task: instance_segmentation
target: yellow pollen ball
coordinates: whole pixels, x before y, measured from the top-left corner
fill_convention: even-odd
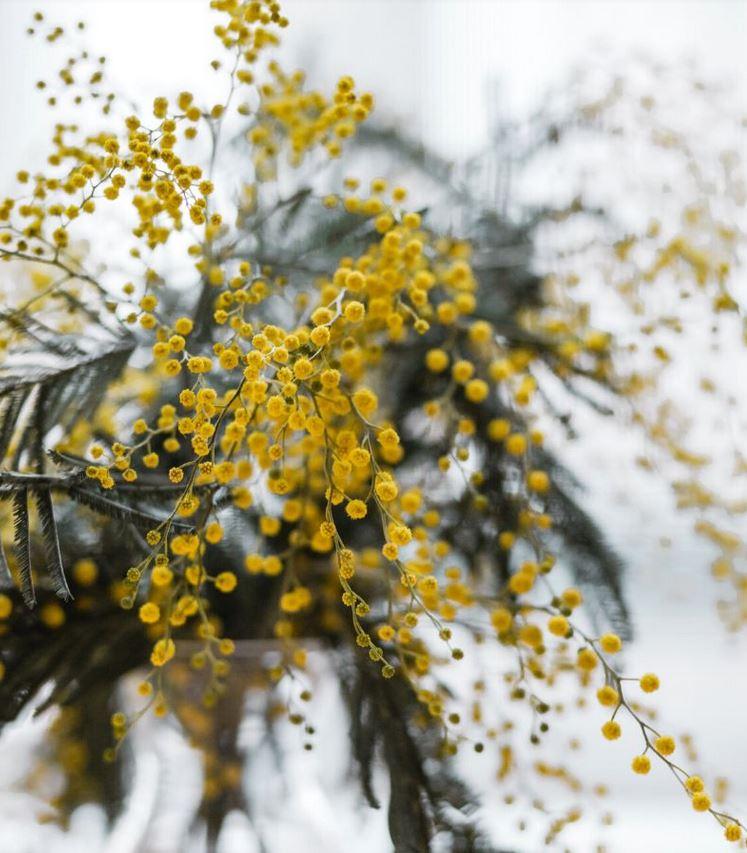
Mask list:
[[[492,419],[488,425],[488,436],[491,440],[496,442],[504,440],[509,435],[511,427],[510,422],[505,419]]]
[[[615,721],[611,720],[608,721],[602,726],[601,731],[604,737],[609,740],[617,740],[621,735],[621,726]]]
[[[219,363],[222,368],[226,370],[233,370],[238,364],[239,356],[233,349],[226,349],[221,354],[219,358]]]
[[[154,602],[147,602],[140,607],[139,612],[139,617],[142,622],[148,624],[156,623],[160,617],[160,608]]]
[[[674,753],[676,745],[674,739],[669,736],[661,736],[655,739],[654,746],[655,748],[661,755],[668,756]]]
[[[150,659],[153,665],[159,667],[165,665],[168,661],[172,659],[175,653],[175,644],[173,640],[169,638],[164,638],[157,641],[153,648]]]
[[[157,467],[159,463],[159,459],[158,454],[154,453],[150,453],[143,456],[142,463],[148,468],[153,468]]]
[[[620,651],[622,647],[622,642],[617,634],[608,633],[601,636],[599,640],[599,644],[603,651],[609,654],[614,654]]]
[[[647,774],[651,768],[651,763],[649,757],[645,755],[636,755],[631,762],[631,767],[634,772],[638,774]]]
[[[234,590],[237,584],[237,576],[232,572],[220,572],[215,579],[215,585],[218,590],[225,593],[229,593]]]
[[[521,455],[525,452],[527,445],[526,437],[520,434],[511,434],[506,439],[505,445],[506,449],[509,454],[517,456]]]
[[[652,673],[645,673],[640,679],[639,683],[642,690],[647,693],[655,692],[660,687],[659,677]]]
[[[484,401],[487,397],[489,392],[489,386],[484,380],[478,379],[473,379],[468,381],[465,387],[465,395],[470,402],[477,403]]]
[[[293,371],[294,375],[297,379],[304,380],[310,377],[314,370],[312,362],[308,359],[304,358],[300,358],[293,364]]]
[[[598,700],[601,705],[608,707],[616,706],[619,702],[619,692],[609,685],[605,685],[598,690],[596,695]]]
[[[699,792],[694,794],[691,801],[693,809],[700,812],[708,811],[711,807],[711,798],[704,792]]]
[[[555,615],[549,619],[547,625],[549,632],[556,636],[563,637],[567,635],[569,630],[569,624],[566,618],[560,615]]]
[[[578,589],[571,587],[563,591],[561,598],[563,604],[572,609],[578,607],[583,601],[582,593]]]
[[[98,575],[98,569],[94,561],[86,558],[77,561],[73,566],[73,576],[75,581],[82,586],[89,586],[96,582]]]
[[[351,323],[358,323],[362,321],[365,315],[365,307],[361,302],[353,301],[346,305],[343,313],[346,320]]]
[[[352,519],[363,519],[367,514],[367,508],[365,502],[359,499],[355,499],[348,502],[345,508],[347,515]]]
[[[728,841],[733,842],[739,841],[742,836],[742,829],[737,823],[730,823],[726,825],[724,832],[724,836]]]
[[[689,776],[685,781],[685,786],[689,792],[695,794],[704,791],[704,783],[701,777],[697,776]]]
[[[426,353],[425,362],[427,369],[434,373],[438,373],[442,372],[448,367],[449,361],[449,356],[443,349],[431,349]]]
[[[533,470],[528,473],[526,478],[527,486],[530,490],[539,493],[544,493],[548,491],[550,486],[550,479],[546,472],[537,470]]]

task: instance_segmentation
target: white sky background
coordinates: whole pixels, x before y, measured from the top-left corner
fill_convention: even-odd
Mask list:
[[[747,52],[747,2],[723,0],[649,2],[490,0],[287,0],[282,4],[291,21],[282,52],[294,64],[311,69],[312,81],[328,84],[342,73],[351,73],[362,88],[375,92],[379,114],[401,119],[410,131],[449,156],[469,155],[487,142],[487,102],[497,91],[490,81],[499,80],[498,103],[509,113],[528,109],[574,65],[598,62],[602,56],[641,49],[660,60],[697,59],[707,75],[729,80],[735,87],[735,105],[747,104],[744,56]],[[619,437],[609,431],[602,440],[580,444],[566,452],[580,473],[593,470],[597,488],[588,497],[630,564],[628,586],[639,591],[631,601],[638,637],[626,656],[626,670],[660,672],[664,683],[656,701],[672,733],[694,732],[708,778],[723,773],[735,783],[734,811],[747,815],[747,740],[744,731],[746,641],[727,637],[715,614],[716,589],[706,570],[709,554],[690,537],[685,523],[675,520],[666,488],[632,470],[632,454],[616,452]],[[148,103],[154,95],[184,88],[202,90],[213,74],[207,66],[214,53],[205,34],[209,19],[203,3],[196,0],[54,0],[40,7],[62,22],[84,18],[89,24],[88,43],[109,57],[109,76]],[[595,710],[589,717],[585,750],[578,760],[579,775],[612,782],[617,823],[604,837],[616,853],[709,853],[729,849],[710,819],[693,813],[671,777],[660,767],[641,780],[629,772],[629,761],[638,744],[632,739],[609,745],[595,734],[604,716]],[[22,35],[35,5],[24,0],[0,0],[0,194],[8,189],[15,169],[42,160],[48,117],[32,83],[50,71],[45,50]],[[104,846],[99,825],[89,812],[79,817],[76,835],[65,840],[49,829],[38,835],[0,833],[0,853],[80,851],[83,837],[89,852],[129,853],[126,832]],[[317,824],[299,853],[348,851],[347,833],[356,833],[358,851],[384,853],[388,849],[379,815],[360,833],[361,823],[342,823],[337,835],[324,827],[333,820],[321,799],[301,803],[296,811]],[[496,824],[505,828],[500,842],[534,853],[541,843],[512,836],[512,816],[496,803]],[[567,839],[577,853],[591,853],[601,836],[591,822]],[[31,734],[23,726],[3,738],[4,756],[20,754]],[[8,772],[0,769],[0,826],[17,800],[1,793]],[[274,853],[288,848],[287,828],[276,830]],[[657,539],[665,532],[676,541],[671,550],[660,550]],[[171,853],[166,841],[153,850]]]

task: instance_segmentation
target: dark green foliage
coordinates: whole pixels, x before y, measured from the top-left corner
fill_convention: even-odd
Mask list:
[[[77,613],[66,622],[64,630],[50,630],[33,618],[31,614],[17,616],[12,637],[4,639],[3,650],[8,672],[0,687],[0,723],[13,720],[27,702],[34,699],[40,688],[51,683],[53,688],[49,696],[35,706],[36,714],[53,705],[74,705],[86,700],[90,690],[105,684],[113,692],[120,677],[132,669],[133,656],[142,661],[147,657],[148,643],[136,619],[110,602],[101,606],[91,613]]]
[[[14,471],[24,465],[38,471],[44,470],[46,437],[54,427],[69,428],[75,421],[94,407],[107,385],[121,373],[134,348],[134,341],[128,337],[109,341],[106,347],[87,352],[73,340],[56,340],[50,330],[43,337],[35,332],[35,325],[27,320],[24,324],[24,332],[32,337],[36,348],[17,348],[15,363],[0,368],[0,458],[4,457],[14,437],[16,442],[11,464]],[[8,322],[7,316],[0,314],[0,322]],[[15,315],[14,324],[20,323]]]
[[[28,494],[26,489],[19,489],[13,496],[13,517],[15,550],[21,589],[24,600],[28,607],[33,607],[36,601],[31,571],[31,547],[29,527],[28,500]]]
[[[46,489],[41,489],[33,493],[36,500],[43,542],[46,555],[47,569],[55,594],[64,600],[68,600],[72,597],[65,577],[59,540],[50,491]]]
[[[395,853],[426,853],[433,849],[463,853],[500,853],[481,832],[474,818],[475,796],[457,776],[448,761],[430,762],[429,758],[438,753],[442,736],[432,721],[425,718],[410,685],[402,679],[382,680],[376,667],[361,657],[347,662],[341,676],[351,721],[351,744],[366,801],[374,808],[381,807],[372,782],[374,765],[380,759],[386,767],[390,788],[388,823]]]

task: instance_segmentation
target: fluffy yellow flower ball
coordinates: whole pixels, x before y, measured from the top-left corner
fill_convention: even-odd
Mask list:
[[[157,622],[160,617],[160,609],[158,605],[152,602],[147,602],[140,607],[139,612],[139,617],[142,622],[146,624],[152,624]]]
[[[631,768],[635,773],[645,775],[651,770],[651,763],[649,757],[646,755],[636,755],[631,762]]]
[[[152,664],[157,667],[165,665],[168,661],[172,659],[175,653],[175,644],[173,640],[169,638],[164,638],[157,641],[153,648],[150,659]]]
[[[619,636],[612,633],[608,633],[601,636],[599,640],[599,644],[603,651],[609,654],[615,654],[622,649],[622,642]]]
[[[352,519],[363,519],[367,514],[367,508],[365,502],[359,499],[355,499],[348,502],[345,508],[347,515]]]
[[[615,740],[619,738],[622,732],[621,727],[615,720],[609,720],[602,726],[601,731],[604,737],[608,740]]]

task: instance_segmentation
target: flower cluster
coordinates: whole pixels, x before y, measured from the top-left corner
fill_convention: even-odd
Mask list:
[[[442,757],[471,743],[442,672],[486,644],[511,661],[504,674],[509,697],[539,722],[530,739],[537,744],[549,728],[544,689],[569,676],[611,713],[601,732],[609,740],[620,738],[623,714],[641,729],[643,752],[631,760],[634,773],[648,774],[654,758],[668,767],[683,785],[695,810],[711,812],[732,842],[741,839],[742,823],[714,807],[702,780],[671,760],[677,746],[625,692],[631,679],[647,695],[660,687],[656,674],[627,679],[610,662],[623,646],[618,633],[593,634],[583,627],[581,590],[566,583],[558,525],[564,507],[545,444],[540,378],[545,367],[563,382],[579,375],[601,384],[619,380],[614,336],[592,326],[585,306],[563,298],[523,313],[524,340],[511,336],[479,308],[484,291],[469,242],[437,231],[409,204],[407,190],[377,177],[366,185],[349,177],[340,193],[313,195],[322,214],[343,214],[366,240],[327,269],[305,272],[303,287],[291,288],[286,272],[246,249],[241,228],[250,209],[270,216],[287,202],[262,195],[283,168],[337,157],[373,108],[373,98],[342,76],[332,97],[304,89],[303,74],[287,74],[272,60],[263,83],[257,63],[287,23],[275,2],[212,0],[223,21],[214,31],[230,57],[227,96],[221,104],[203,105],[190,91],[154,99],[150,116],[117,116],[117,98],[107,99],[107,129],[92,134],[62,123],[55,129],[48,173],[19,173],[20,195],[0,203],[0,259],[29,265],[33,292],[12,311],[47,317],[62,331],[58,299],[85,334],[89,302],[103,305],[111,323],[137,338],[141,362],[135,360],[90,418],[82,417],[55,440],[59,457],[80,470],[69,495],[80,494],[82,481],[104,502],[129,495],[168,497],[164,516],[147,515],[138,558],[108,590],[147,636],[149,669],[139,689],[145,706],[133,716],[117,710],[110,720],[118,744],[148,708],[160,717],[171,710],[166,673],[183,659],[206,676],[202,701],[210,708],[226,690],[237,638],[221,614],[221,601],[265,580],[271,597],[269,629],[281,656],[269,672],[271,683],[303,677],[309,635],[348,637],[384,679],[401,679],[413,690],[423,718],[439,728]],[[76,247],[79,219],[98,216],[100,206],[126,201],[137,213],[129,256],[144,267],[139,279],[112,286],[87,269]],[[236,211],[217,201],[215,163],[234,94],[257,87],[258,107],[237,106],[254,171]],[[720,276],[694,248],[680,239],[656,257],[660,268],[682,260],[700,285]],[[160,268],[166,249],[182,255],[198,285],[199,300],[173,295]],[[414,375],[424,397],[412,418],[396,418],[399,379]],[[88,557],[76,563],[71,574],[83,604],[100,581],[101,567]],[[496,743],[501,779],[511,773],[513,754],[497,728],[484,724],[484,740]],[[237,552],[225,546],[236,518],[251,521],[256,536]],[[38,613],[48,630],[65,630],[66,609],[51,600]],[[476,518],[480,545],[470,551],[458,535],[467,518]],[[189,144],[207,129],[213,154],[202,166]],[[0,632],[15,613],[12,597],[0,593]],[[186,730],[211,726],[181,705]],[[568,772],[539,761],[536,773],[570,780]],[[5,345],[11,351],[28,326],[10,330]],[[552,837],[578,816],[575,811],[551,826]],[[497,570],[488,579],[479,562],[486,553]],[[116,409],[136,415],[126,429]],[[716,310],[730,308],[720,286]],[[306,719],[293,708],[291,723]]]

